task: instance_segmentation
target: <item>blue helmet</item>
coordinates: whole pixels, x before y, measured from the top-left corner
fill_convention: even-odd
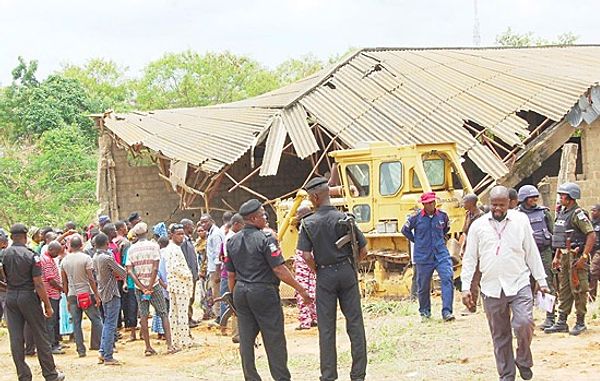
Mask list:
[[[527,198],[532,197],[539,197],[540,195],[539,191],[538,190],[535,186],[531,185],[524,185],[519,189],[518,194],[518,201],[520,202],[524,202]]]
[[[576,200],[581,198],[581,191],[580,187],[576,184],[571,182],[567,182],[559,186],[557,193],[562,194],[566,194],[572,199]]]

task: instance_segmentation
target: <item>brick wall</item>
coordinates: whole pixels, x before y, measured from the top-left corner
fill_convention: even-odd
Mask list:
[[[581,139],[581,149],[578,153],[582,160],[583,173],[577,175],[576,183],[581,187],[582,193],[582,197],[579,203],[582,207],[588,209],[595,204],[600,203],[600,159],[598,155],[598,147],[600,147],[600,118],[590,125],[586,125],[582,128]],[[552,177],[547,179],[549,185],[542,187],[547,190],[547,194],[543,194],[544,201],[553,203],[555,192],[557,188],[557,177]]]
[[[114,157],[118,210],[118,219],[124,219],[133,211],[138,211],[148,224],[154,224],[160,221],[170,222],[179,221],[183,218],[189,218],[195,221],[199,220],[201,211],[197,209],[183,211],[179,210],[179,195],[175,193],[159,175],[159,171],[157,165],[136,166],[128,162],[126,150],[120,148],[113,144],[112,149]],[[291,155],[283,155],[277,176],[260,177],[256,175],[243,184],[270,199],[286,193],[293,189],[300,187],[312,168],[309,160],[301,160]],[[234,184],[228,179],[224,177],[211,201],[211,207],[230,209],[222,200],[223,199],[236,210],[245,201],[251,198],[259,198],[239,188],[230,193],[228,191]],[[247,153],[235,163],[229,172],[236,180],[240,181],[253,170],[250,164],[250,153]],[[211,214],[219,226],[223,210],[212,210]],[[203,206],[203,200],[198,196],[192,206],[197,208]],[[269,212],[274,222],[274,214],[271,208],[265,208]],[[254,164],[259,165],[260,161]]]

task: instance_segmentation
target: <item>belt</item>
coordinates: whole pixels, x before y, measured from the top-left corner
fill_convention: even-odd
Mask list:
[[[352,263],[349,257],[347,257],[341,261],[331,264],[321,265],[317,265],[317,268],[321,269],[330,268],[336,268],[341,266],[342,265],[346,264],[350,264]]]

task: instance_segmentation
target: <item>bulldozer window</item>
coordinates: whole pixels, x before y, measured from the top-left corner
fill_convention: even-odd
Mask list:
[[[446,183],[445,159],[429,159],[423,161],[423,166],[428,180],[432,188],[442,186]],[[413,186],[416,188],[420,188],[422,187],[417,175],[413,172]]]
[[[364,197],[369,195],[370,190],[369,164],[352,164],[347,166],[346,171],[347,178],[348,184],[351,189],[351,193],[352,197]]]
[[[362,204],[360,205],[355,205],[352,210],[353,215],[354,214],[356,222],[361,223],[370,221],[370,218],[371,210],[369,205]]]
[[[383,196],[388,196],[396,194],[402,185],[402,163],[398,161],[399,162],[387,162],[381,163],[380,168],[380,194]]]

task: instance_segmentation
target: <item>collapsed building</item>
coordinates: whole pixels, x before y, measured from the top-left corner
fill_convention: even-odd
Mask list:
[[[526,182],[536,184],[543,178],[554,187],[560,163],[560,148],[569,140],[580,145],[576,179],[583,189],[583,205],[588,206],[600,200],[600,161],[594,159],[594,147],[600,146],[600,46],[550,46],[525,48],[438,48],[434,49],[370,48],[358,50],[337,63],[295,83],[250,99],[213,106],[125,113],[108,112],[93,116],[100,131],[97,197],[103,211],[114,219],[124,219],[130,211],[138,210],[149,223],[177,220],[184,216],[198,219],[201,212],[233,210],[251,196],[271,206],[277,198],[291,197],[313,175],[332,171],[331,151],[356,147],[367,141],[386,141],[395,145],[455,141],[465,169],[476,192],[484,193],[497,182],[512,187]]]

